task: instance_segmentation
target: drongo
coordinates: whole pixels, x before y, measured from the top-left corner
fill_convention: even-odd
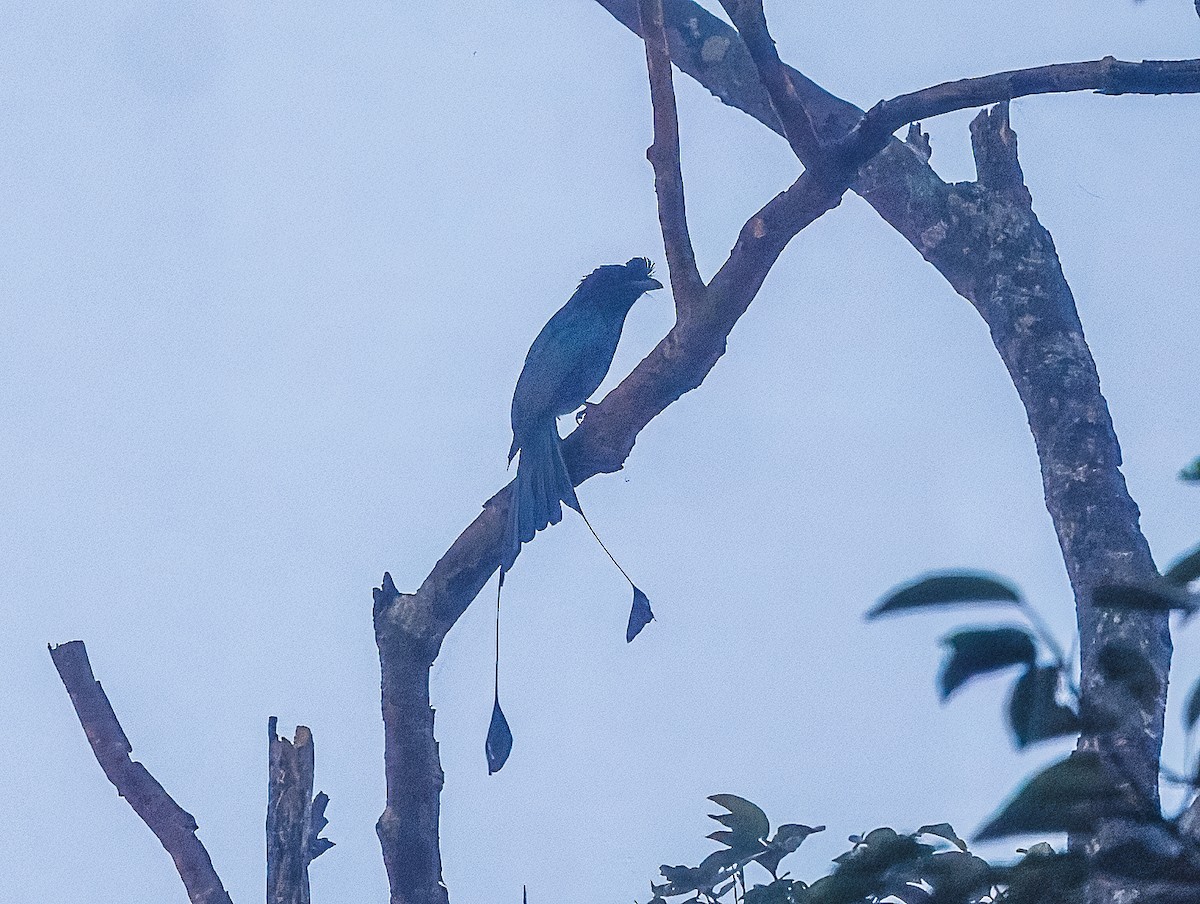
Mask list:
[[[627,314],[643,293],[663,287],[652,275],[653,266],[647,258],[635,258],[623,265],[604,265],[585,277],[565,305],[548,321],[531,346],[516,385],[511,410],[513,439],[508,457],[510,462],[520,452],[514,490],[509,505],[509,522],[502,567],[507,571],[517,556],[521,543],[530,541],[538,530],[562,520],[561,502],[583,514],[561,452],[556,418],[580,409],[601,384],[611,365]]]

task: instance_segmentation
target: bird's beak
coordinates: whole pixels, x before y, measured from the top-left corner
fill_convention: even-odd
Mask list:
[[[650,291],[663,288],[663,284],[655,278],[648,278],[634,283],[634,286],[643,292]]]

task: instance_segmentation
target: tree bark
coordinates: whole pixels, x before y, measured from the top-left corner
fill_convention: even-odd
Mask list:
[[[430,608],[421,608],[413,594],[399,594],[389,574],[385,574],[381,588],[374,589],[374,622],[382,674],[382,704],[385,739],[386,806],[376,825],[389,882],[391,904],[447,904],[447,890],[442,881],[440,851],[438,840],[440,793],[444,783],[434,732],[434,713],[429,700],[429,671],[444,636]]]
[[[1016,162],[1015,140],[1004,112],[976,122],[974,143],[980,179],[974,183],[947,185],[929,167],[927,149],[893,139],[861,170],[853,188],[921,253],[983,317],[1024,405],[1038,452],[1046,498],[1075,596],[1081,637],[1082,705],[1092,727],[1081,739],[1081,745],[1118,757],[1141,791],[1155,801],[1171,647],[1166,612],[1099,610],[1092,592],[1103,583],[1153,586],[1159,577],[1138,523],[1138,512],[1119,470],[1120,449],[1072,297],[1048,232],[1038,221]],[[782,136],[786,131],[752,57],[737,32],[690,0],[664,0],[665,17],[673,61],[727,104],[746,111]],[[783,63],[788,89],[813,125],[815,138],[790,141],[803,163],[820,155],[820,142],[836,141],[861,123],[865,113]],[[1100,652],[1111,644],[1134,648],[1150,660],[1159,683],[1154,694],[1133,700],[1119,682],[1108,681],[1099,665]],[[631,0],[597,0],[613,16],[635,32],[639,28]],[[997,82],[967,80],[972,86],[957,93],[959,101],[983,86],[994,91]],[[935,104],[954,92],[916,92]],[[1175,86],[1188,91],[1191,69]],[[1104,715],[1118,717],[1115,728]]]
[[[48,648],[53,662],[70,697],[95,756],[107,778],[157,838],[172,858],[192,904],[232,904],[213,866],[207,850],[196,836],[198,826],[194,818],[177,804],[141,763],[130,759],[132,748],[100,683],[95,679],[83,641],[73,641]]]
[[[309,865],[316,857],[334,845],[332,841],[318,837],[329,821],[323,815],[329,799],[323,792],[313,798],[315,754],[311,730],[299,725],[291,742],[276,735],[277,718],[271,717],[268,724],[269,756],[268,802],[266,824],[267,870],[267,904],[310,904]]]

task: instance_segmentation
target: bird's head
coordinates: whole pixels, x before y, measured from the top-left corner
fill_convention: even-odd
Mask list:
[[[595,297],[610,299],[614,302],[627,308],[645,292],[663,288],[662,283],[653,277],[654,265],[649,259],[640,257],[632,259],[623,265],[603,265],[584,278],[578,289],[589,294],[596,293]]]
[[[630,260],[622,267],[630,286],[644,292],[663,288],[662,283],[653,277],[654,265],[648,258],[638,257]]]

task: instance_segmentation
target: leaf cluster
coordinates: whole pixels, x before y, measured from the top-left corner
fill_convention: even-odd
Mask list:
[[[719,794],[709,798],[728,812],[710,816],[725,827],[707,836],[723,846],[696,866],[661,866],[664,883],[651,885],[652,904],[685,897],[684,904],[854,904],[1081,904],[1086,882],[1096,874],[1127,878],[1171,877],[1176,883],[1194,884],[1200,902],[1200,847],[1181,827],[1186,811],[1168,819],[1121,769],[1121,764],[1092,751],[1077,751],[1031,777],[979,830],[975,840],[985,841],[1025,835],[1076,833],[1094,837],[1103,823],[1120,829],[1091,859],[1079,851],[1058,852],[1046,841],[1018,851],[1020,860],[994,865],[976,856],[948,823],[931,824],[905,835],[886,827],[850,837],[852,847],[834,860],[835,869],[810,884],[779,873],[780,862],[822,827],[784,824],[770,837],[770,822],[761,807],[733,794]],[[974,570],[930,573],[892,591],[867,613],[867,619],[981,603],[1014,607],[1024,622],[962,628],[942,638],[947,652],[937,680],[943,703],[976,678],[1017,668],[1008,701],[1007,721],[1017,748],[1086,731],[1106,731],[1104,713],[1082,713],[1074,666],[1036,612],[1013,585],[999,577]],[[1181,611],[1185,621],[1200,609],[1200,549],[1199,545],[1173,562],[1156,586],[1103,586],[1095,589],[1093,599],[1100,608]],[[1142,704],[1162,693],[1162,680],[1142,651],[1115,641],[1099,650],[1097,664],[1107,680]],[[1200,684],[1198,680],[1188,695],[1182,716],[1189,734],[1200,721]],[[745,870],[753,864],[769,873],[770,881],[748,886]],[[1180,473],[1182,480],[1200,482],[1199,458]],[[1199,767],[1189,776],[1173,776],[1179,782],[1200,789]]]
[[[651,886],[655,902],[662,902],[667,898],[691,894],[689,901],[717,901],[737,887],[746,895],[744,869],[753,862],[770,873],[776,895],[783,887],[777,871],[782,859],[797,849],[807,836],[824,830],[824,826],[812,827],[800,824],[783,824],[770,837],[770,822],[764,811],[752,802],[733,794],[717,794],[708,798],[728,812],[709,815],[725,827],[706,836],[722,845],[722,849],[710,854],[696,867],[662,865],[659,872],[667,882]],[[759,904],[768,904],[776,899],[755,891]]]
[[[1068,658],[1012,584],[992,575],[975,571],[949,571],[926,575],[889,593],[866,615],[868,619],[940,608],[989,603],[1013,607],[1024,616],[1027,624],[1006,624],[998,626],[975,626],[955,631],[941,640],[948,651],[937,680],[942,701],[946,701],[972,679],[1016,667],[1021,670],[1010,691],[1007,716],[1014,743],[1018,748],[1065,735],[1077,734],[1081,726],[1078,707],[1078,692]]]
[[[967,844],[948,823],[926,825],[909,834],[885,827],[848,838],[852,846],[834,860],[834,870],[810,884],[777,872],[780,859],[796,849],[805,836],[821,829],[791,824],[779,827],[772,841],[767,841],[769,822],[760,807],[731,793],[711,797],[731,812],[712,816],[729,828],[708,835],[725,848],[710,855],[697,867],[661,866],[666,883],[650,885],[653,895],[648,904],[676,904],[668,899],[680,898],[679,904],[859,904],[884,901],[907,904],[1062,904],[1078,893],[1087,874],[1078,855],[1058,854],[1046,843],[1037,844],[1014,863],[995,866],[970,852]],[[748,885],[743,870],[754,862],[770,871],[770,882]],[[1020,819],[1016,810],[1011,819]]]

